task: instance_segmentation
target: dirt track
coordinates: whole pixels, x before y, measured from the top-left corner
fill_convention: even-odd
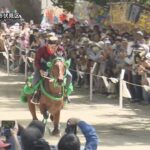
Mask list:
[[[61,115],[61,130],[63,135],[66,120],[71,117],[77,117],[86,121],[94,125],[100,138],[100,144],[99,149],[104,150],[150,150],[150,106],[142,106],[138,104],[131,104],[126,99],[124,102],[124,109],[119,109],[118,104],[118,100],[110,100],[100,94],[94,95],[94,99],[92,103],[89,102],[88,91],[84,89],[80,89],[75,91],[71,97],[72,103],[68,105],[62,110]],[[19,122],[25,126],[30,122],[31,116],[28,110],[27,105],[20,102],[18,98],[22,87],[24,83],[24,75],[12,75],[8,76],[0,70],[0,120],[9,119],[7,120],[15,119]],[[49,135],[47,130],[45,137],[49,140],[50,143],[55,144],[58,142],[58,137],[53,137]],[[83,137],[79,133],[80,138],[84,143]],[[42,119],[42,117],[38,111],[39,118]]]

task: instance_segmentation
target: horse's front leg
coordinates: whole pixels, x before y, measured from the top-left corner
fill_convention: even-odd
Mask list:
[[[35,104],[31,103],[31,97],[29,95],[28,100],[28,107],[30,112],[32,116],[33,121],[34,120],[38,120],[36,113],[36,109]]]
[[[60,115],[60,110],[51,116],[53,119],[54,130],[52,131],[52,135],[59,135],[60,133],[59,125]]]

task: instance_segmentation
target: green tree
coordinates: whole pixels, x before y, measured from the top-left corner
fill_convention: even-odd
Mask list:
[[[150,5],[150,0],[140,0],[140,2],[146,5]]]
[[[150,0],[85,0],[88,1],[93,2],[99,5],[105,5],[109,2],[138,2],[142,4],[149,5],[150,5]],[[50,0],[56,5],[61,6],[66,9],[69,10],[71,10],[72,11],[74,7],[76,0]]]

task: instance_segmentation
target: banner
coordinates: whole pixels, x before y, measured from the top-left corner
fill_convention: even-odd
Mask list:
[[[129,4],[127,3],[114,3],[110,4],[110,17],[111,15],[110,19],[111,17],[111,22],[114,24],[118,23],[122,23],[127,22],[127,15]]]
[[[78,20],[82,21],[87,20],[91,25],[96,24],[103,25],[107,25],[110,20],[109,17],[109,7],[107,6],[103,7],[91,2],[91,3],[87,1],[83,1],[85,2],[79,2],[75,4],[74,14]]]
[[[150,33],[150,12],[145,10],[141,13],[141,14],[137,23],[136,22],[137,27],[142,28],[140,29],[147,31],[145,32]]]
[[[41,0],[41,11],[42,9],[41,13],[44,14],[44,10],[47,9],[47,8],[52,6],[53,5],[51,1],[49,0]]]
[[[75,5],[74,12],[73,13],[76,17],[78,20],[89,20],[89,17],[88,13],[89,15],[88,10],[88,6],[91,4],[89,2],[85,1],[83,2],[77,2]]]
[[[53,24],[57,24],[59,21],[59,16],[63,13],[63,9],[56,6],[54,6],[56,7],[52,6],[50,7],[49,7],[45,9],[44,8],[44,13],[42,23],[40,24],[48,23]]]
[[[137,22],[139,18],[141,10],[141,7],[137,5],[132,5],[130,6],[129,15],[129,20],[133,22]]]

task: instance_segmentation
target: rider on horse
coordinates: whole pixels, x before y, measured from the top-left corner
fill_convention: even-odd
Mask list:
[[[58,37],[53,33],[48,39],[47,44],[43,47],[39,48],[37,52],[36,51],[35,60],[35,70],[33,79],[32,83],[32,87],[34,87],[36,84],[41,78],[41,76],[46,76],[49,74],[45,71],[47,71],[47,62],[55,56],[56,56],[58,50],[60,50],[60,47],[58,45]],[[35,92],[31,101],[34,103],[38,103],[38,101],[40,97],[40,92],[35,91]],[[65,72],[67,73],[67,79],[66,86],[70,86],[68,85],[70,84],[72,80],[72,76],[70,72],[69,71]],[[66,99],[68,96],[69,95],[66,95]]]

